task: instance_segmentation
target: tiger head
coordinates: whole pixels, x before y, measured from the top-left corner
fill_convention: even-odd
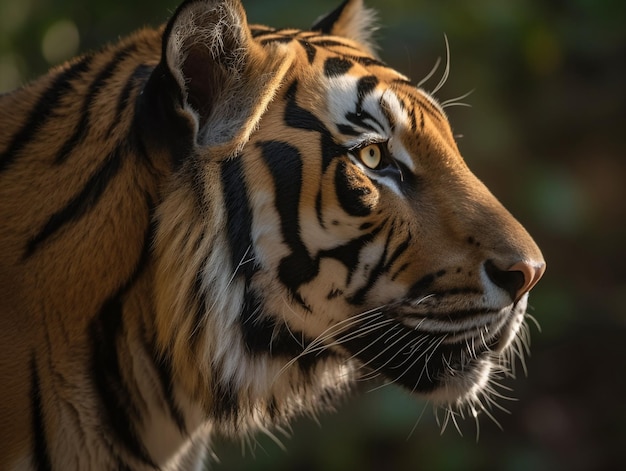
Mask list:
[[[162,59],[148,81],[139,102],[138,120],[152,153],[165,153],[175,171],[162,190],[154,249],[157,262],[155,290],[159,345],[170,358],[184,389],[218,421],[236,423],[244,411],[263,423],[313,408],[341,392],[357,377],[378,376],[441,404],[482,408],[481,398],[495,374],[506,371],[523,337],[528,294],[546,268],[540,250],[525,230],[469,170],[458,149],[444,111],[435,99],[375,56],[369,37],[372,14],[358,0],[348,0],[308,31],[249,26],[238,0],[186,1],[164,30]]]

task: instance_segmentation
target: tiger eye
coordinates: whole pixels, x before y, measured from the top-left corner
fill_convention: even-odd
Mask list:
[[[382,159],[382,153],[380,148],[378,144],[371,144],[364,147],[358,151],[359,158],[364,165],[371,169],[375,169],[379,167],[381,163]]]

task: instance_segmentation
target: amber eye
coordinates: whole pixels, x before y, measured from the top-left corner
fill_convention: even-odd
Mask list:
[[[379,144],[370,144],[358,150],[358,156],[362,163],[371,169],[376,169],[381,165],[382,159],[382,153]]]

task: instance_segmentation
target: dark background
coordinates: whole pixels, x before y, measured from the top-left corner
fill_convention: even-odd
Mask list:
[[[411,398],[393,386],[367,393],[374,385],[363,385],[364,392],[346,401],[336,413],[295,421],[290,439],[277,432],[287,451],[260,433],[246,446],[223,439],[217,439],[218,470],[475,470],[606,470],[622,468],[626,438],[626,259],[624,247],[626,232],[626,3],[622,0],[457,0],[371,0],[368,4],[379,10],[381,28],[376,34],[383,60],[418,81],[427,74],[438,57],[445,57],[444,33],[449,39],[452,57],[450,78],[438,95],[441,101],[475,90],[466,100],[472,107],[447,108],[461,150],[473,170],[530,231],[542,248],[548,264],[547,274],[531,294],[532,314],[540,321],[542,333],[532,326],[532,356],[527,360],[528,378],[518,364],[518,379],[507,383],[516,401],[498,401],[512,413],[493,410],[503,432],[488,417],[481,418],[479,442],[473,420],[461,421],[462,437],[451,423],[441,436],[431,406]],[[0,0],[0,91],[6,91],[76,53],[97,47],[144,25],[158,25],[176,8],[175,0]],[[330,1],[246,0],[250,21],[279,26],[307,27],[320,14],[336,6]],[[424,87],[433,89],[441,71]]]

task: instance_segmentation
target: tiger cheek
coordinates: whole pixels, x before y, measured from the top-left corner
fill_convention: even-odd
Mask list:
[[[349,164],[345,161],[339,161],[335,169],[334,185],[338,203],[349,216],[364,217],[368,216],[373,212],[377,205],[379,200],[379,192],[369,179],[364,176],[357,168]]]

